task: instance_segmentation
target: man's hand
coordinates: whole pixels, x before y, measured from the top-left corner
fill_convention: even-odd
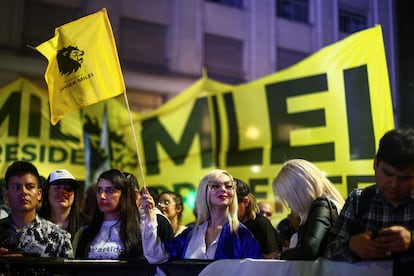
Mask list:
[[[393,253],[401,253],[405,252],[409,249],[411,242],[411,232],[402,226],[393,226],[386,228],[384,228],[378,231],[378,236],[375,240],[381,244],[388,252]]]
[[[348,245],[351,251],[358,256],[363,260],[369,260],[384,259],[389,258],[391,254],[389,250],[385,247],[384,247],[382,243],[377,240],[377,237],[374,241],[372,238],[372,232],[366,232],[351,237]]]
[[[389,258],[392,253],[401,253],[405,252],[409,249],[411,242],[411,232],[402,226],[391,226],[393,227],[384,228],[378,231],[376,236],[374,237],[371,232],[367,232],[351,237],[349,243],[349,247],[351,251],[357,255],[363,260],[369,260],[382,259]]]

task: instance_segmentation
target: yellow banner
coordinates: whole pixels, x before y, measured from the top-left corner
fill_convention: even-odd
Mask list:
[[[58,125],[54,126],[50,124],[48,97],[47,91],[39,88],[23,78],[19,78],[0,89],[0,174],[3,179],[7,167],[13,162],[17,160],[24,160],[32,162],[38,169],[40,174],[47,178],[50,172],[62,168],[68,169],[78,180],[83,180],[85,175],[84,162],[84,154],[82,132],[82,126],[79,112],[75,112],[65,117]]]
[[[204,174],[214,168],[222,168],[249,184],[258,201],[266,200],[275,202],[271,184],[283,161],[293,158],[304,158],[313,162],[322,169],[345,197],[354,187],[374,183],[372,164],[380,137],[394,126],[393,111],[381,27],[377,26],[354,34],[343,40],[322,49],[301,62],[287,69],[239,86],[232,86],[214,81],[204,76],[187,89],[153,112],[146,114],[132,114],[146,185],[180,193],[184,198],[185,203],[183,220],[186,224],[194,219],[192,210],[199,181]],[[4,166],[12,160],[23,158],[34,162],[44,175],[57,167],[67,168],[78,177],[85,176],[85,171],[80,169],[79,152],[83,150],[82,137],[82,127],[90,134],[87,142],[95,149],[99,147],[103,114],[105,107],[108,117],[111,162],[112,167],[134,173],[142,185],[137,153],[125,101],[121,96],[84,108],[82,121],[65,117],[58,126],[59,134],[53,134],[47,115],[47,96],[36,88],[16,82],[1,89],[0,102],[1,161]],[[286,215],[287,209],[282,209],[273,219],[274,224]],[[60,162],[55,147],[68,153]],[[16,90],[22,92],[22,96],[13,95]],[[71,136],[78,137],[77,142],[70,140]],[[11,106],[19,106],[18,112]],[[19,124],[11,123],[12,118]]]
[[[174,190],[184,196],[186,203],[184,221],[191,221],[194,196],[200,178],[211,169],[216,167],[229,170],[233,175],[249,183],[258,201],[265,200],[275,202],[271,184],[283,161],[292,158],[304,158],[313,162],[322,169],[338,188],[344,197],[355,187],[373,182],[372,162],[380,137],[388,130],[394,127],[393,111],[381,27],[376,27],[356,33],[341,41],[324,48],[301,62],[285,70],[239,86],[232,86],[212,81],[205,76],[164,106],[147,115],[137,115],[134,119],[143,162],[146,185],[160,188]],[[134,145],[127,121],[117,120],[116,127],[111,127],[129,148],[121,150],[123,159],[134,160]],[[120,162],[117,166],[138,174],[137,166]],[[285,209],[275,219],[275,221],[286,215]],[[120,161],[115,151],[114,159]]]
[[[105,8],[98,12],[84,17],[56,28],[54,37],[35,48],[49,60],[45,75],[45,79],[48,85],[50,102],[51,121],[54,126],[64,115],[84,107],[118,95],[126,91],[112,30]]]

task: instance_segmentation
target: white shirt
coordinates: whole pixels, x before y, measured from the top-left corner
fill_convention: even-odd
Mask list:
[[[156,219],[152,218],[150,219],[143,219],[141,222],[142,232],[142,240],[144,255],[150,264],[166,262],[170,256],[169,255],[160,239],[157,235],[157,223]],[[194,229],[184,257],[186,259],[214,259],[215,253],[217,248],[217,244],[220,234],[215,239],[206,250],[205,236],[208,225],[208,220],[201,225],[195,228]]]
[[[221,232],[217,236],[211,244],[207,247],[205,241],[206,232],[208,227],[208,221],[205,221],[203,224],[197,227],[193,231],[193,233],[188,245],[185,255],[185,259],[214,259],[215,253],[217,248],[218,242]]]
[[[144,255],[148,262],[152,264],[157,263],[162,263],[168,261],[169,255],[160,239],[157,235],[157,230],[158,222],[157,224],[156,214],[152,217],[147,219],[145,216],[141,216],[141,231],[143,251]]]
[[[125,248],[120,238],[119,231],[120,233],[120,223],[117,219],[113,221],[104,221],[97,235],[90,245],[88,258],[93,259],[118,259],[120,254]]]

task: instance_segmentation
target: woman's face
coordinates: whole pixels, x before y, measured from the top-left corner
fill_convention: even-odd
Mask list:
[[[105,179],[99,179],[96,190],[96,195],[98,206],[101,212],[103,212],[106,220],[118,220],[120,216],[120,198],[122,193],[121,190],[115,188],[111,182]]]
[[[162,194],[159,199],[158,202],[158,207],[164,215],[166,215],[170,220],[173,218],[178,217],[178,215],[181,211],[181,207],[177,205],[172,196],[168,194]]]
[[[64,209],[70,209],[74,201],[74,190],[72,185],[68,183],[62,182],[58,184],[50,185],[49,188],[48,193],[48,197],[51,207],[53,210]]]
[[[228,175],[224,174],[220,174],[212,181],[208,183],[210,206],[228,206],[232,203],[235,192],[235,185]]]

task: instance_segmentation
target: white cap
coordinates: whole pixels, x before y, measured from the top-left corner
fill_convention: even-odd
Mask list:
[[[47,180],[48,184],[52,185],[57,183],[58,182],[65,181],[63,182],[69,183],[77,187],[79,186],[79,184],[71,173],[65,169],[58,169],[60,170],[56,170],[50,173],[48,178]]]

